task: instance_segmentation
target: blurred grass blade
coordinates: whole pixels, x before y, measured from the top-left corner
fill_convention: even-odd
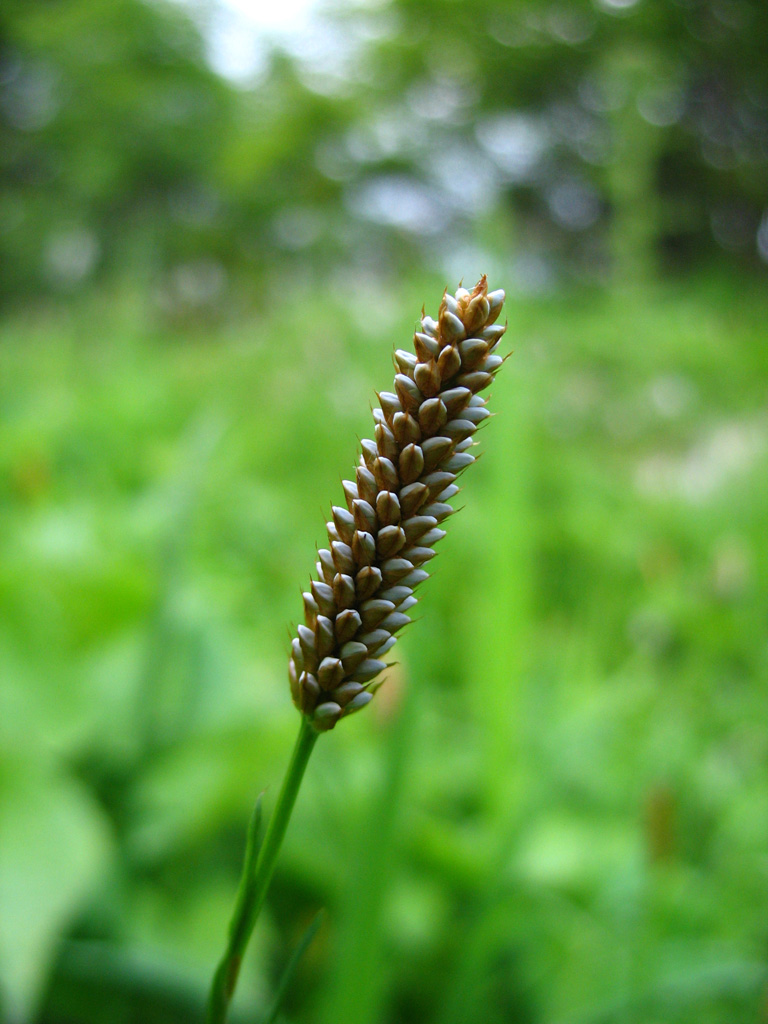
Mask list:
[[[321,908],[310,923],[285,968],[281,977],[274,1000],[269,1011],[264,1019],[263,1024],[275,1024],[286,994],[300,962],[313,940],[322,922],[325,910]]]
[[[346,880],[335,926],[336,936],[327,971],[322,1003],[315,1018],[319,1024],[370,1024],[385,1019],[392,980],[392,966],[384,947],[384,919],[393,879],[397,873],[402,823],[402,809],[414,739],[414,729],[420,715],[412,709],[416,696],[406,684],[395,720],[391,723],[386,741],[383,774],[377,792],[371,792],[349,832],[356,837],[350,849],[351,862],[359,866]],[[356,972],[353,984],[350,980],[350,964],[364,964],[366,969]]]
[[[228,421],[211,413],[192,423],[181,440],[177,468],[164,496],[168,509],[167,522],[157,555],[159,586],[154,607],[147,621],[146,646],[136,692],[137,735],[142,752],[146,754],[177,740],[189,726],[185,713],[196,705],[194,692],[174,693],[167,686],[167,668],[172,654],[179,644],[179,628],[174,608],[183,580],[193,529],[202,491],[215,453],[228,428]]]
[[[237,924],[250,897],[254,884],[256,864],[261,843],[260,838],[262,816],[263,792],[258,795],[248,826],[242,872],[235,903],[235,911],[229,925],[229,943],[228,952],[230,952],[237,938]],[[214,979],[214,990],[223,991],[228,988],[232,967],[231,957],[225,955],[217,968]],[[239,959],[235,971],[239,970]]]
[[[258,796],[248,825],[242,875],[237,897],[237,905],[240,906],[253,883],[256,864],[261,842],[260,837],[263,814],[263,790]]]
[[[239,888],[229,930],[229,942],[215,973],[210,993],[207,1015],[208,1024],[223,1024],[227,1019],[230,1003],[234,994],[244,954],[267,894],[282,843],[309,759],[319,734],[306,717],[302,716],[298,737],[273,811],[262,843],[257,846],[256,837],[260,820],[260,797],[249,826],[243,874]]]

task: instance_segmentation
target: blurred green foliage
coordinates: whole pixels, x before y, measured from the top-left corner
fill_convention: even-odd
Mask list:
[[[759,1020],[766,990],[767,750],[765,593],[768,576],[765,294],[741,282],[716,279],[615,295],[577,293],[509,302],[511,358],[498,382],[479,462],[424,593],[423,615],[399,646],[399,665],[368,711],[322,739],[308,773],[241,993],[242,1020],[256,1020],[292,948],[321,904],[329,916],[296,980],[286,1011],[294,1020],[656,1022]],[[233,898],[248,812],[259,788],[273,796],[297,726],[285,679],[287,624],[295,619],[325,510],[368,425],[367,398],[387,381],[386,352],[408,332],[424,295],[440,295],[438,281],[418,277],[386,294],[266,289],[274,298],[257,318],[202,333],[158,331],[151,301],[130,289],[5,322],[0,337],[1,467],[0,970],[6,1019],[83,1022],[197,1020]]]
[[[289,991],[285,1019],[323,1024],[727,1024],[768,1021],[768,622],[768,350],[765,346],[768,152],[767,6],[754,0],[569,3],[413,0],[346,7],[323,20],[315,36],[271,49],[254,83],[231,83],[210,70],[205,53],[215,7],[121,0],[6,0],[0,7],[0,517],[0,1019],[9,1024],[153,1024],[199,1020],[237,886],[246,823],[260,789],[269,810],[298,725],[286,680],[287,647],[324,519],[369,427],[372,392],[390,381],[389,350],[406,345],[422,302],[433,313],[446,280],[488,271],[493,287],[508,287],[511,359],[498,379],[480,461],[423,592],[423,614],[397,647],[398,662],[368,711],[319,740],[246,966],[233,1022],[263,1020],[287,961],[321,905],[329,911]]]
[[[0,12],[0,300],[19,300],[45,292],[69,292],[119,271],[141,275],[167,309],[197,314],[236,301],[239,281],[279,262],[316,277],[327,267],[364,263],[378,270],[413,262],[445,273],[446,252],[493,251],[505,258],[511,249],[545,263],[549,274],[627,281],[651,275],[660,263],[683,270],[735,258],[752,267],[768,259],[768,63],[764,58],[768,8],[759,0],[608,0],[542,4],[536,0],[396,0],[376,5],[348,3],[319,23],[311,40],[290,40],[268,52],[254,85],[248,88],[220,78],[207,64],[201,28],[213,20],[215,8],[138,0],[6,0]]]

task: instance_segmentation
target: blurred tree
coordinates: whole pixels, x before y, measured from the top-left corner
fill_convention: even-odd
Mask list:
[[[527,0],[393,0],[379,5],[347,5],[321,22],[309,48],[296,40],[270,53],[255,87],[235,87],[208,67],[201,30],[179,4],[138,0],[7,0],[0,15],[0,298],[87,283],[97,270],[130,269],[158,288],[172,309],[221,300],[229,277],[287,260],[313,273],[349,261],[435,262],[436,254],[490,246],[506,259],[519,249],[571,268],[631,282],[651,275],[664,255],[685,267],[725,252],[754,260],[768,189],[768,65],[761,52],[768,34],[768,6],[756,0],[573,0],[568,4]]]
[[[169,252],[216,246],[210,229],[218,202],[215,169],[233,112],[233,91],[205,65],[203,41],[187,16],[174,5],[133,0],[62,0],[56,3],[9,0],[0,13],[0,186],[0,294],[19,293],[45,286],[65,288],[78,284],[96,268],[134,260],[152,272]]]
[[[724,249],[756,256],[755,240],[768,186],[768,65],[762,52],[768,33],[768,7],[756,0],[669,0],[651,4],[630,0],[541,4],[532,0],[477,0],[472,5],[445,0],[393,0],[385,7],[356,13],[372,41],[361,64],[368,103],[359,130],[374,140],[359,162],[361,174],[406,173],[442,192],[455,223],[471,211],[471,196],[480,168],[491,163],[485,176],[517,210],[529,243],[546,236],[551,250],[593,258],[594,246],[579,245],[579,237],[604,237],[617,275],[625,279],[647,276],[662,250],[689,258],[715,255],[715,241]],[[375,144],[391,121],[393,104],[410,117],[411,133]],[[395,31],[374,27],[386,17]]]

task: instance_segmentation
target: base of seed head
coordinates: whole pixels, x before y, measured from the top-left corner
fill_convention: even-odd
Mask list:
[[[396,642],[396,634],[410,622],[409,611],[416,605],[415,588],[430,575],[426,567],[435,553],[434,546],[446,533],[440,526],[454,510],[449,501],[459,491],[455,478],[475,460],[470,450],[477,427],[490,415],[479,393],[491,383],[503,360],[495,351],[507,327],[496,324],[505,298],[503,290],[488,292],[485,275],[471,291],[459,287],[454,295],[444,294],[436,320],[423,315],[414,334],[414,351],[396,350],[393,392],[379,392],[379,406],[373,410],[374,440],[364,440],[353,480],[344,481],[345,506],[334,507],[327,527],[329,546],[318,551],[317,575],[304,595],[304,620],[292,642],[289,677],[293,702],[318,731],[326,731],[371,701],[387,663],[383,659]]]

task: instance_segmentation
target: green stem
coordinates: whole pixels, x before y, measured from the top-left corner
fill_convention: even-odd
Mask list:
[[[251,857],[246,855],[244,870],[230,926],[228,945],[214,976],[208,1003],[207,1024],[224,1024],[236,985],[243,956],[265,898],[274,871],[277,858],[290,818],[309,758],[319,735],[306,717],[302,715],[301,726],[291,759],[254,868]]]

